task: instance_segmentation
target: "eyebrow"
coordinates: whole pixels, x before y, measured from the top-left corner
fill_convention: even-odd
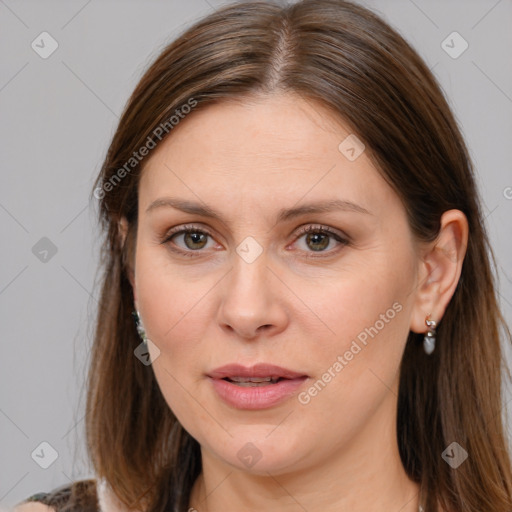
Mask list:
[[[322,202],[312,202],[300,206],[287,209],[281,209],[278,213],[277,218],[277,222],[282,222],[287,221],[305,214],[327,213],[333,211],[345,211],[372,215],[367,209],[357,204],[347,200],[336,199]],[[215,219],[225,223],[220,213],[205,204],[201,204],[196,202],[169,197],[165,197],[157,199],[150,204],[146,210],[147,213],[163,207],[171,207],[182,211],[188,213]]]

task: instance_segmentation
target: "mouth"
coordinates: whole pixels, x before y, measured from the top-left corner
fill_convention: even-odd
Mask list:
[[[211,381],[218,397],[231,406],[238,409],[263,409],[277,405],[294,395],[309,377],[309,375],[266,363],[261,363],[248,368],[237,364],[227,365],[216,369],[207,374]]]
[[[246,367],[238,364],[229,364],[218,368],[208,373],[208,376],[214,379],[219,379],[228,380],[232,382],[240,384],[247,383],[253,383],[257,385],[262,385],[274,384],[283,379],[288,379],[290,380],[309,376],[306,374],[268,363],[259,363],[250,367]]]

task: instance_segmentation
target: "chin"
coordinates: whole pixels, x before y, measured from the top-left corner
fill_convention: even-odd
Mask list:
[[[301,455],[304,448],[303,442],[294,441],[290,433],[283,431],[281,436],[276,435],[276,431],[268,435],[275,427],[266,425],[261,429],[252,430],[253,435],[247,432],[242,435],[235,435],[229,441],[226,447],[229,451],[222,453],[217,452],[217,456],[223,459],[230,465],[241,471],[256,475],[268,476],[268,472],[275,475],[297,469],[302,458]],[[301,452],[297,449],[301,446]]]

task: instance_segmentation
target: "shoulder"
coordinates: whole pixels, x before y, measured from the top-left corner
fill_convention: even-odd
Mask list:
[[[20,504],[16,505],[13,512],[55,512],[55,509],[38,501],[25,501]]]
[[[43,492],[32,495],[16,505],[13,512],[100,512],[97,490],[97,483],[95,479],[89,479],[87,480],[79,480],[65,485],[48,492]]]
[[[55,509],[37,501],[25,501],[20,504],[16,505],[12,512],[55,512]]]

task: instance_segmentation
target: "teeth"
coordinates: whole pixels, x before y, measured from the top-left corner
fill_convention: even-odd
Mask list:
[[[238,384],[243,385],[257,385],[263,383],[276,383],[279,378],[278,377],[272,378],[274,377],[267,377],[263,378],[251,377],[248,378],[244,377],[229,377],[229,380]]]
[[[253,387],[264,386],[270,383],[271,384],[275,383],[271,381],[265,381],[263,382],[232,382],[234,383],[238,386],[243,387]]]
[[[271,380],[271,377],[259,378],[253,377],[255,378],[235,377],[229,377],[230,380],[237,382],[267,382]]]

